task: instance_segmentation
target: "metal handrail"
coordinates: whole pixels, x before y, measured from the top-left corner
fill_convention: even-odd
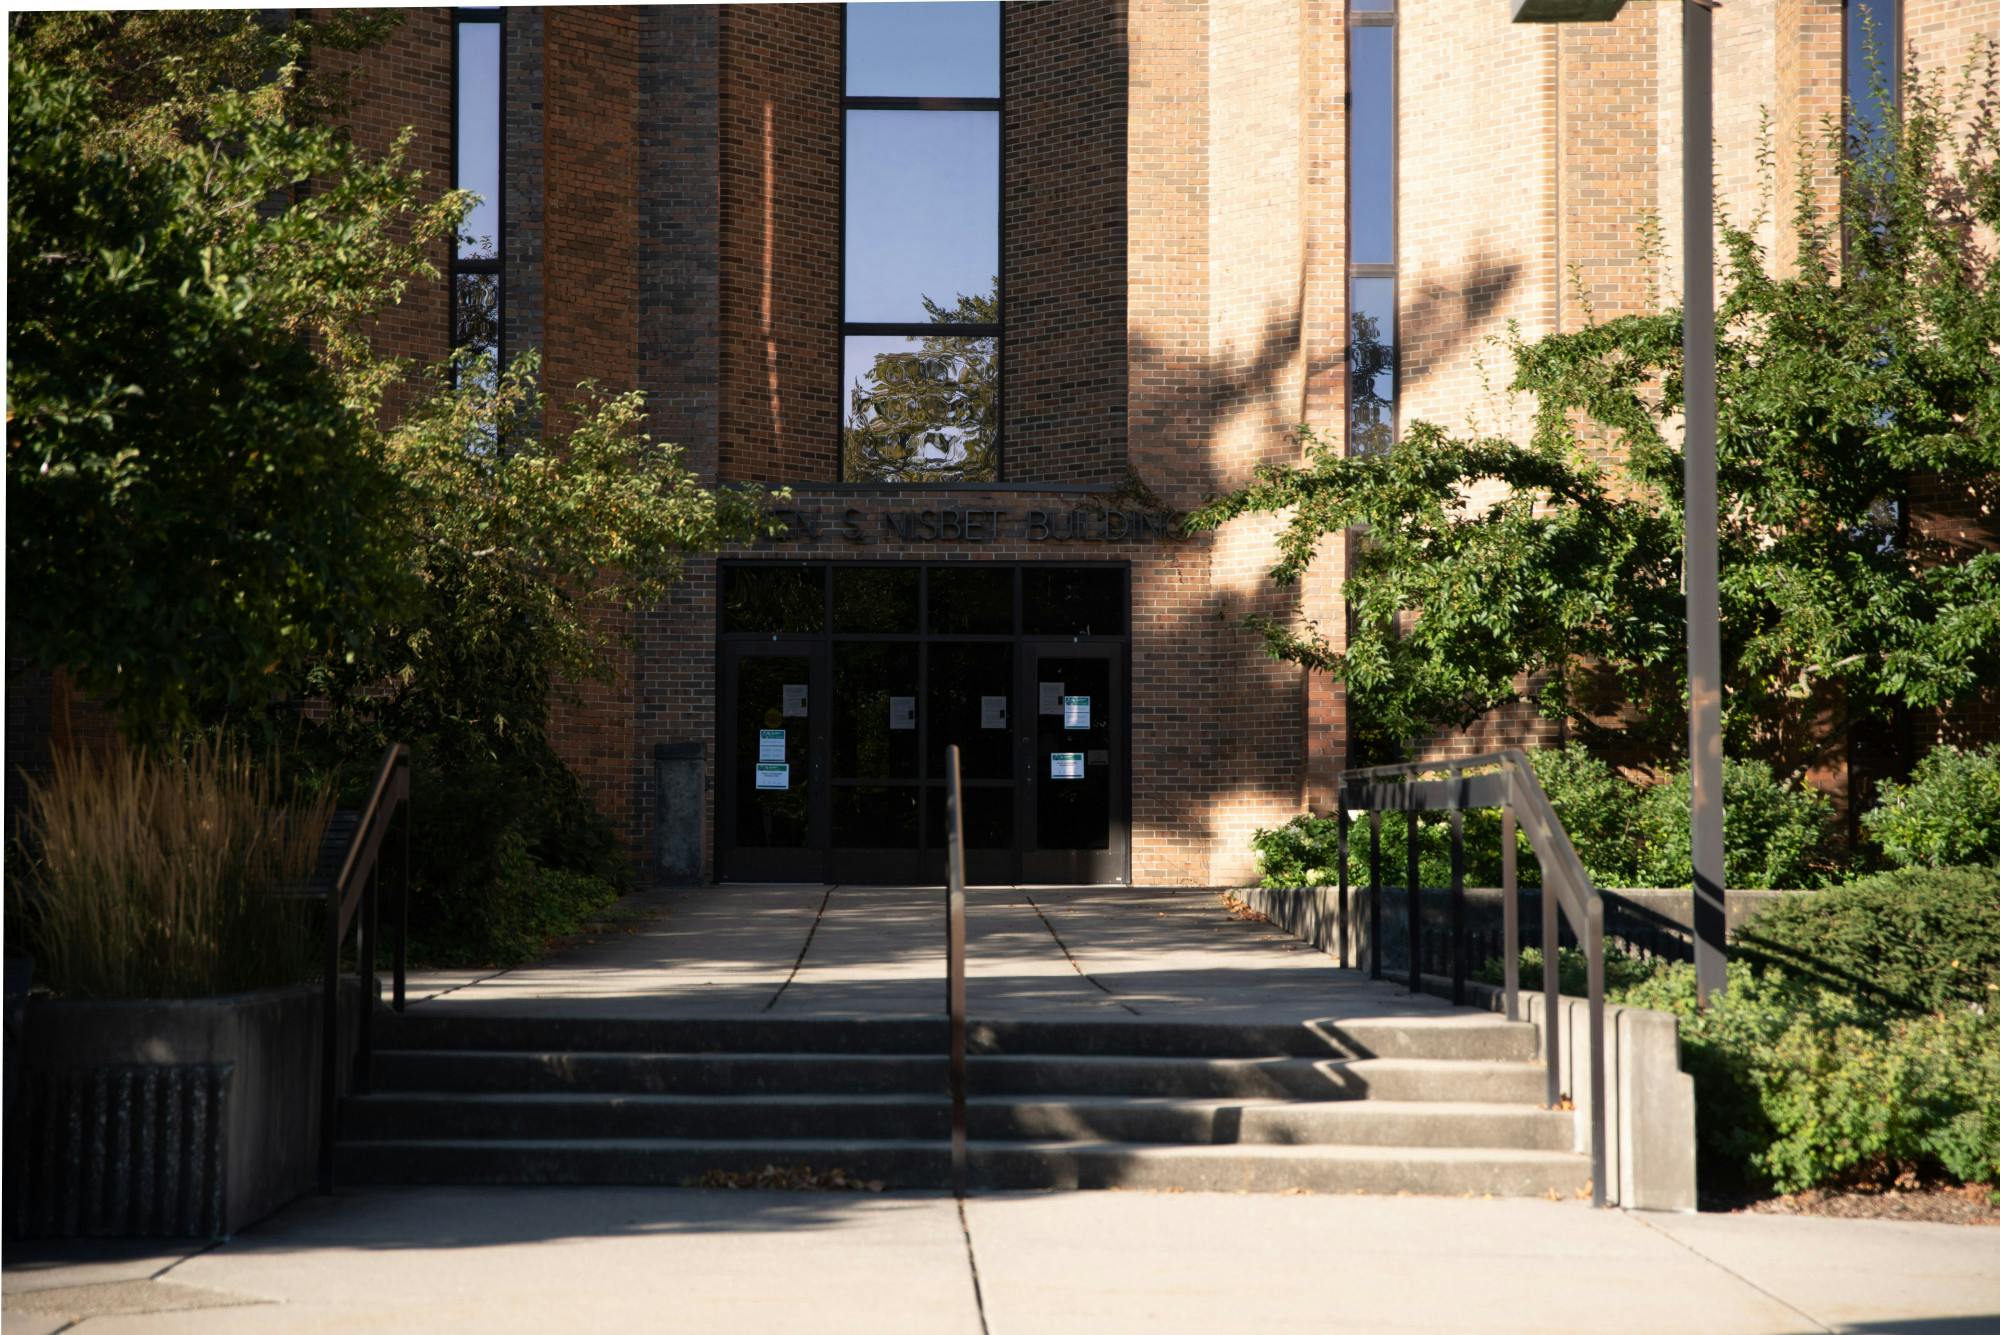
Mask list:
[[[1468,954],[1464,886],[1463,811],[1499,807],[1502,812],[1502,853],[1505,1011],[1509,1020],[1519,1020],[1519,946],[1516,826],[1525,831],[1542,869],[1541,917],[1544,960],[1544,1028],[1547,1104],[1561,1104],[1559,975],[1557,949],[1559,908],[1586,953],[1589,1038],[1590,1130],[1593,1205],[1606,1205],[1607,1137],[1604,984],[1604,903],[1578,856],[1525,754],[1516,747],[1444,762],[1386,765],[1344,772],[1338,781],[1338,884],[1342,924],[1341,963],[1346,964],[1345,920],[1349,881],[1348,812],[1367,811],[1370,829],[1370,976],[1382,977],[1380,818],[1383,811],[1403,811],[1408,821],[1406,898],[1408,915],[1410,990],[1421,992],[1421,895],[1418,830],[1423,811],[1447,811],[1451,826],[1451,978],[1454,1003],[1465,1004]],[[1442,771],[1449,777],[1441,781],[1420,777]]]
[[[961,1198],[966,1194],[968,1183],[968,1158],[966,1100],[966,1064],[967,1054],[965,961],[966,953],[965,920],[966,911],[962,793],[959,747],[953,743],[946,750],[947,930],[947,1009],[949,1033],[949,1079],[951,1103],[951,1168],[954,1193]]]
[[[320,1185],[323,1192],[332,1191],[339,1102],[339,959],[348,928],[358,920],[357,965],[364,986],[358,1022],[358,1051],[354,1073],[357,1087],[366,1093],[372,1061],[372,1029],[375,1006],[376,957],[380,925],[379,858],[388,827],[399,809],[407,806],[411,792],[409,748],[394,742],[385,752],[346,856],[327,896],[327,928],[324,962],[324,1015],[320,1155]],[[405,1009],[408,942],[410,823],[407,813],[401,827],[402,871],[397,899],[398,927],[393,958],[393,1007],[399,1012]]]

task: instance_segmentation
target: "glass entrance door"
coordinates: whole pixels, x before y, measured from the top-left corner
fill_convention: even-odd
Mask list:
[[[1031,713],[1022,734],[1030,758],[1022,790],[1027,817],[1022,848],[1022,879],[1029,883],[1108,883],[1126,880],[1129,798],[1124,763],[1124,646],[1075,643],[1058,646],[1032,645],[1028,649],[1022,696]]]
[[[960,747],[969,882],[1122,883],[1128,876],[1130,790],[1124,751],[1129,579],[1123,565],[742,562],[722,565],[717,733],[717,868],[721,879],[935,884],[946,876],[945,787],[947,747]]]
[[[723,648],[719,737],[719,875],[732,880],[822,881],[827,813],[821,762],[828,710],[823,659],[816,646],[768,644],[725,644]]]

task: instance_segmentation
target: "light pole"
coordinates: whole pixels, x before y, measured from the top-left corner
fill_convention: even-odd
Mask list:
[[[1700,1005],[1725,989],[1726,935],[1723,834],[1720,641],[1713,250],[1712,12],[1716,0],[1683,0],[1683,188],[1684,584],[1687,624],[1694,953]],[[1513,22],[1556,23],[1611,20],[1625,0],[1513,0]]]

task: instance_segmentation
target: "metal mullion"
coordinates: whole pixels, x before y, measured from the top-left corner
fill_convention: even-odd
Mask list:
[[[1002,97],[974,97],[932,96],[910,97],[842,94],[842,111],[957,111],[998,112],[1002,110]],[[1004,37],[1001,58],[1004,79]]]
[[[841,328],[842,336],[921,337],[943,336],[956,337],[1001,337],[1001,326],[996,324],[976,323],[912,322],[858,322],[842,321]]]

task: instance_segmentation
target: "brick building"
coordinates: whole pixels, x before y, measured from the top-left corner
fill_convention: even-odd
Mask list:
[[[447,290],[412,295],[385,332],[403,352],[435,359],[452,338],[541,351],[555,396],[585,378],[646,392],[655,436],[679,443],[705,477],[789,486],[790,536],[695,564],[670,601],[639,616],[620,678],[561,710],[558,742],[651,869],[727,879],[900,880],[938,874],[943,745],[966,749],[975,873],[990,880],[1220,883],[1248,875],[1250,832],[1309,808],[1344,761],[1340,691],[1268,658],[1241,618],[1254,610],[1341,623],[1338,551],[1293,595],[1272,588],[1268,526],[1244,520],[1209,538],[1174,538],[1169,516],[1296,454],[1299,422],[1360,447],[1414,419],[1508,427],[1479,362],[1510,321],[1531,336],[1641,307],[1678,274],[1680,5],[1636,0],[1607,25],[1515,26],[1501,0],[1059,0],[942,6],[821,4],[412,10],[389,47],[355,61],[356,131],[371,140],[414,125],[418,165],[487,195]],[[1957,68],[1977,33],[2000,34],[1999,0],[1729,0],[1716,14],[1719,203],[1740,218],[1755,205],[1759,117],[1770,114],[1779,168],[1814,160],[1823,117],[1838,114],[1863,10],[1934,65]],[[1396,374],[1352,383],[1347,344],[1361,319],[1397,350]],[[1499,717],[1440,748],[1545,738],[1542,723]],[[704,779],[700,801],[660,777],[693,755]],[[1635,219],[1649,214],[1667,244],[1651,251]],[[485,333],[466,312],[498,308]]]

